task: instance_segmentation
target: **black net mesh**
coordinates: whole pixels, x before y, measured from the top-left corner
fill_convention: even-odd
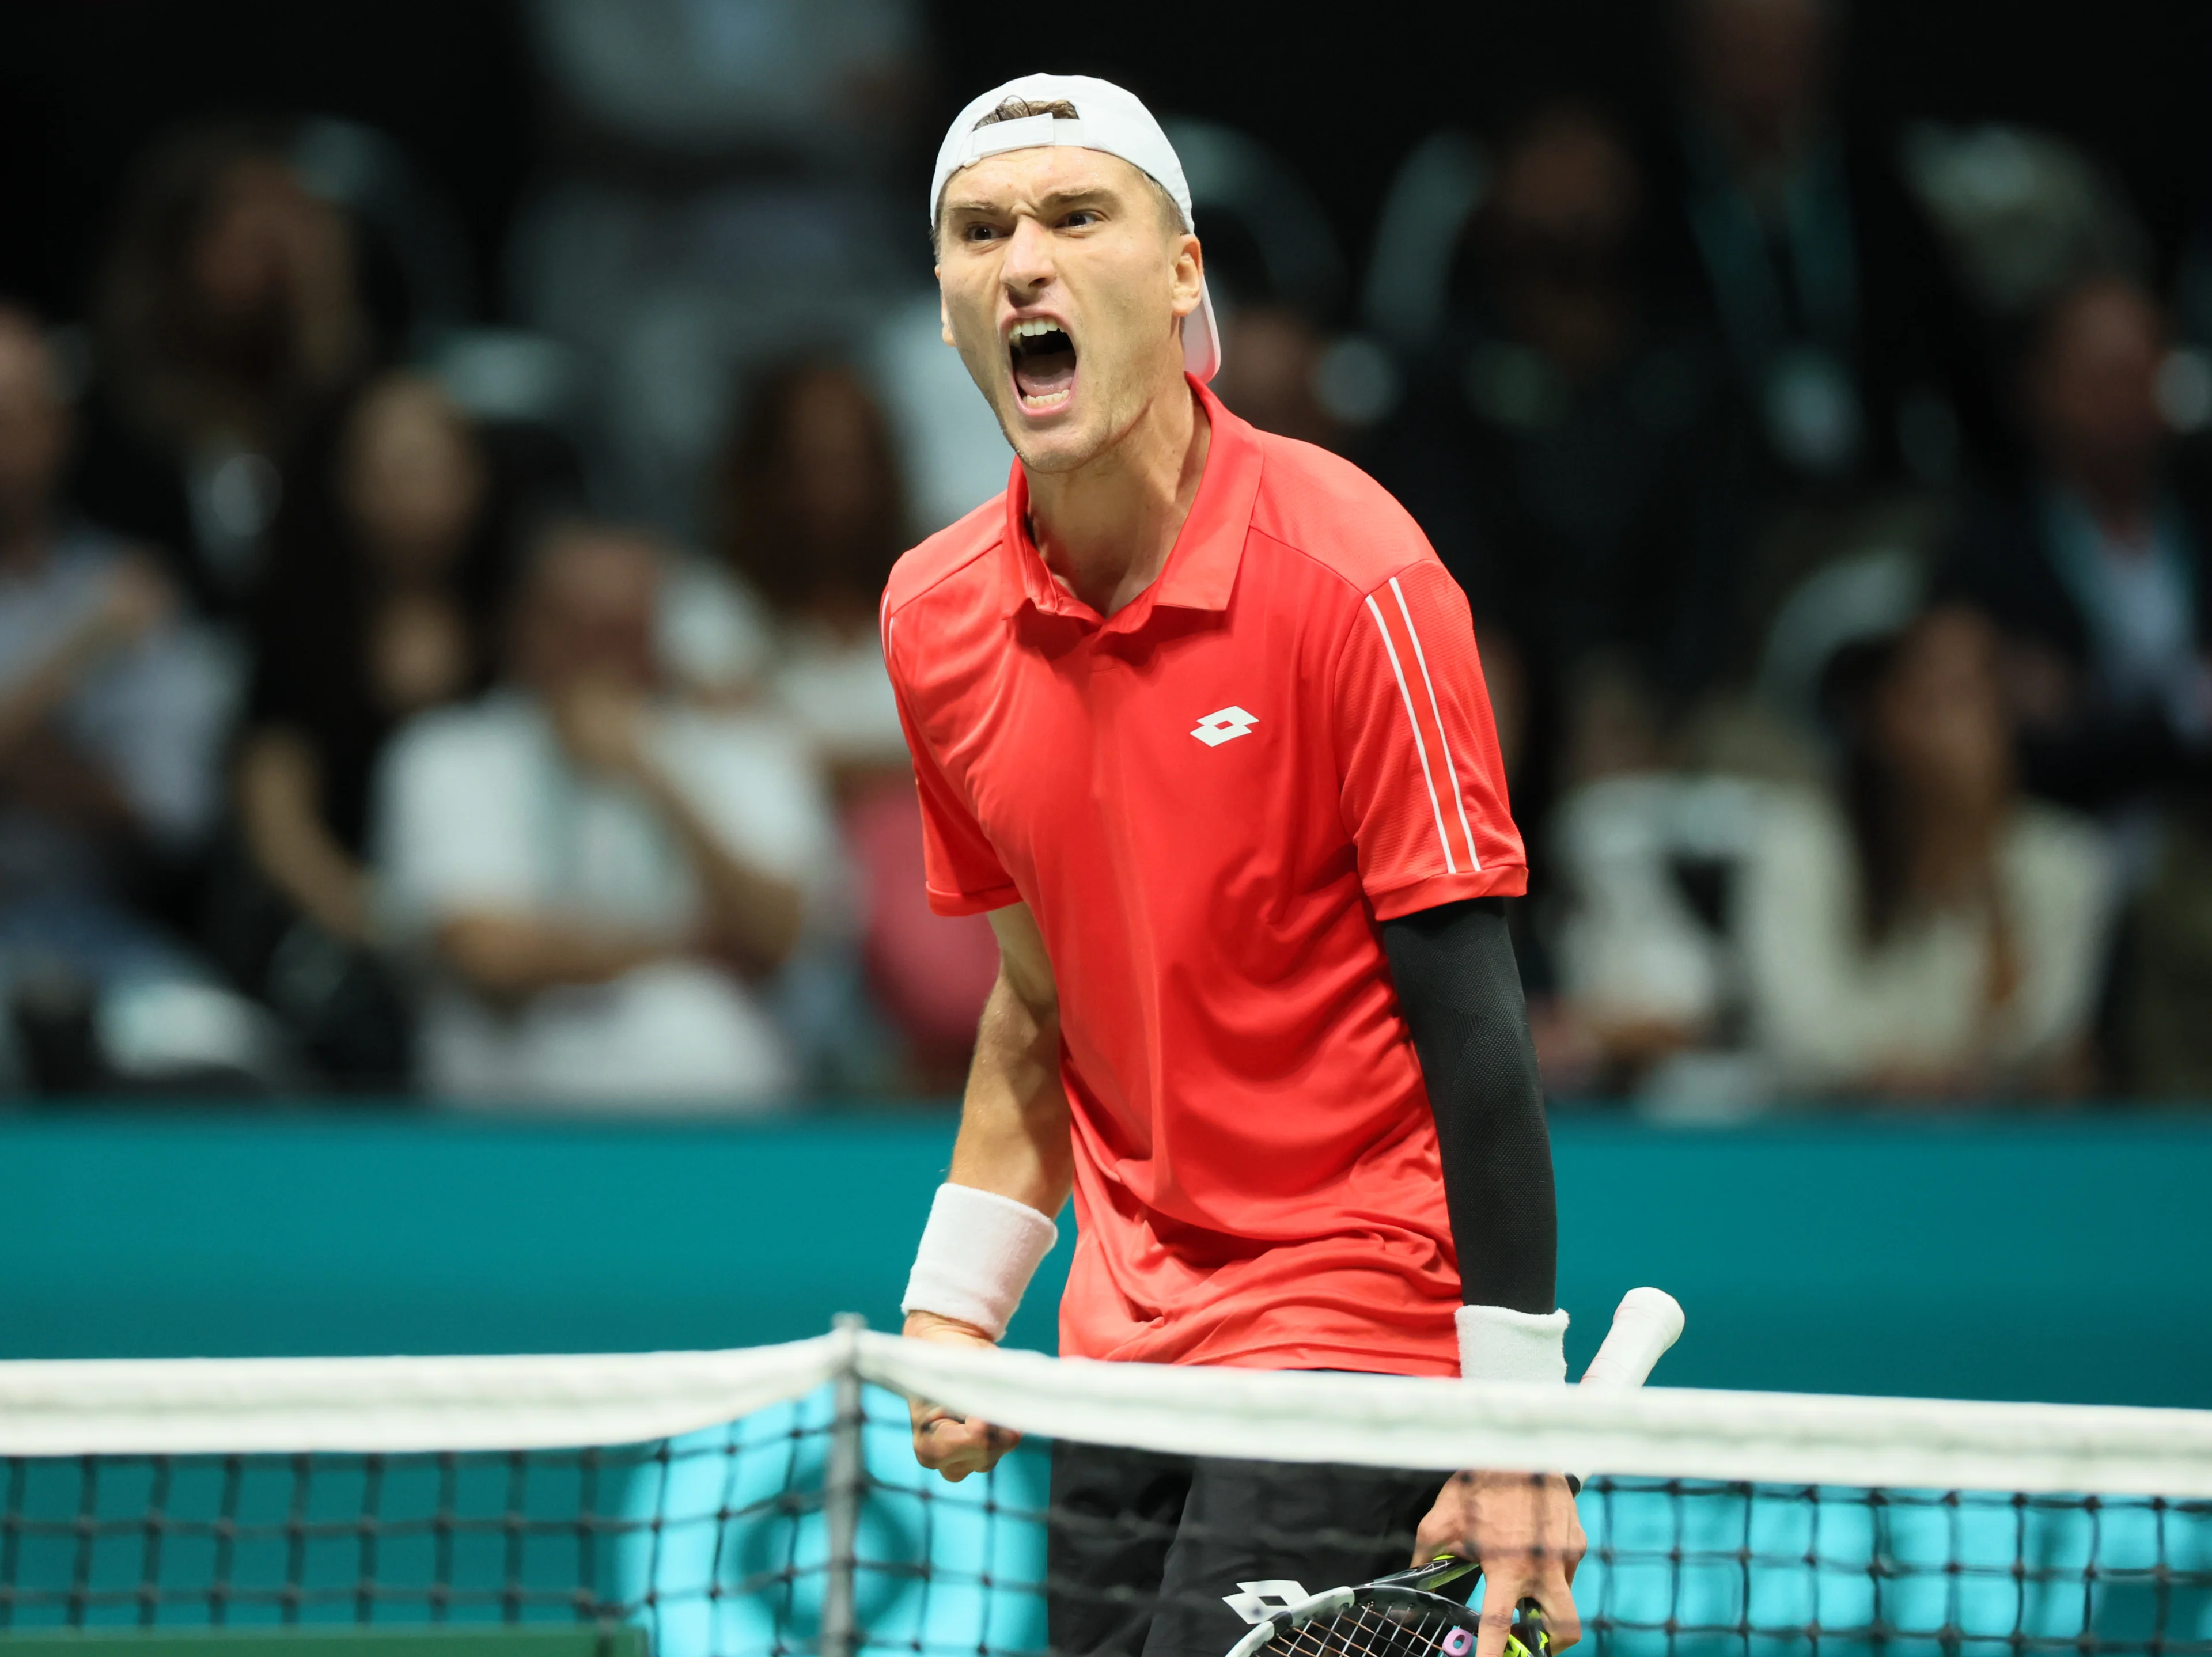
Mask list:
[[[1159,1608],[1149,1590],[1055,1570],[1118,1548],[1145,1570],[1212,1523],[1224,1545],[1246,1545],[1253,1578],[1170,1587],[1213,1606],[1240,1592],[1263,1611],[1282,1601],[1294,1572],[1267,1564],[1314,1539],[1270,1517],[1193,1512],[1170,1456],[1126,1503],[1053,1506],[1052,1447],[1030,1438],[990,1473],[951,1485],[914,1465],[903,1399],[871,1387],[857,1424],[860,1474],[837,1484],[837,1395],[829,1387],[726,1426],[646,1445],[511,1454],[35,1457],[0,1460],[0,1638],[52,1630],[586,1624],[642,1629],[659,1657],[730,1657],[823,1649],[988,1654],[1046,1650],[1074,1605],[1111,1611],[1111,1648],[1138,1650]],[[1576,1585],[1590,1650],[1624,1654],[1973,1651],[2212,1654],[2212,1503],[2177,1500],[1744,1484],[1595,1477],[1579,1502],[1590,1549]],[[1410,1521],[1362,1529],[1350,1520],[1382,1510],[1358,1491],[1371,1472],[1298,1469],[1340,1533],[1327,1539],[1388,1562],[1410,1557]],[[851,1496],[848,1621],[831,1563],[839,1489]],[[1066,1647],[1099,1650],[1097,1619]]]

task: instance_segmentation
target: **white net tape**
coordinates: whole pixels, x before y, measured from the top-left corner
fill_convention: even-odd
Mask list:
[[[1647,1388],[1632,1393],[1377,1376],[1109,1364],[905,1342],[888,1335],[844,1330],[811,1340],[735,1351],[561,1357],[0,1362],[0,1455],[448,1451],[635,1444],[740,1418],[848,1375],[1040,1435],[1206,1455],[1413,1468],[1528,1467],[1777,1484],[2212,1497],[2212,1411]]]

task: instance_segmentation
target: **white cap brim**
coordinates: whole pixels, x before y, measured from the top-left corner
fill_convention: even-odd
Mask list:
[[[1222,355],[1218,325],[1207,288],[1202,282],[1198,308],[1182,320],[1182,341],[1185,367],[1188,373],[1202,383],[1211,381],[1221,365]]]

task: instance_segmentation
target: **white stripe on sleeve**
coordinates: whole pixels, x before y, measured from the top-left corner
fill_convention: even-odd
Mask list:
[[[1398,683],[1432,807],[1432,811],[1448,873],[1457,873],[1446,832],[1430,764],[1402,667],[1381,610],[1370,593],[1364,601],[1375,620]]]
[[[1389,584],[1407,629],[1434,715],[1451,789],[1472,866],[1478,871],[1481,867],[1464,805],[1464,793],[1458,779],[1438,701],[1425,664],[1425,652],[1398,579],[1392,576]]]

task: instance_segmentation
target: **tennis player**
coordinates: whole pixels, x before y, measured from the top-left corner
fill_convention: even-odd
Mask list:
[[[1073,1193],[1079,1235],[1060,1314],[1061,1351],[1093,1359],[1563,1381],[1565,1314],[1554,1308],[1555,1223],[1549,1140],[1502,899],[1524,890],[1525,871],[1465,601],[1409,516],[1375,482],[1330,452],[1256,431],[1206,390],[1220,350],[1182,168],[1160,127],[1135,96],[1097,79],[1034,75],[969,103],[944,139],[930,191],[944,327],[1018,455],[1006,491],[902,559],[883,602],[883,637],[925,808],[928,900],[940,913],[988,913],[1002,960],[981,1023],[948,1182],[938,1191],[903,1303],[908,1338],[985,1345],[1000,1337]],[[1053,1453],[1052,1503],[1062,1514],[1149,1521],[1052,1527],[1049,1636],[1060,1652],[1218,1657],[1247,1628],[1235,1602],[1294,1580],[1315,1590],[1404,1568],[1406,1557],[1352,1539],[1418,1530],[1418,1551],[1479,1556],[1487,1582],[1479,1657],[1497,1657],[1519,1599],[1537,1599],[1560,1647],[1579,1634],[1569,1584],[1584,1544],[1565,1481],[1517,1472],[1437,1477],[1168,1457],[1060,1442]],[[1013,1435],[917,1404],[916,1454],[951,1479],[993,1466]]]

